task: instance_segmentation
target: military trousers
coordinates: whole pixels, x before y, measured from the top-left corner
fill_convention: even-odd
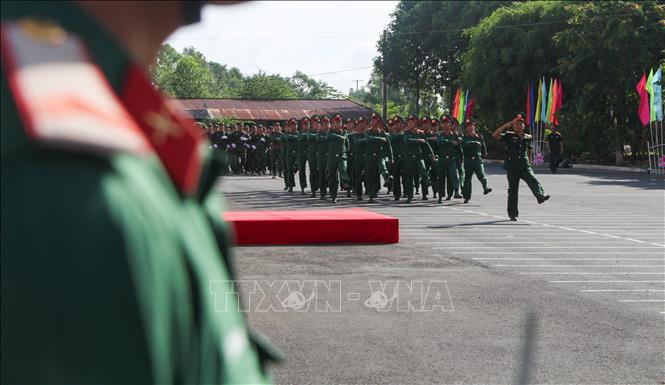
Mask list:
[[[382,174],[385,180],[390,184],[390,176],[387,170],[386,159],[382,155],[376,154],[367,154],[365,157],[365,176],[367,184],[368,197],[373,198],[377,197],[380,187],[380,178]]]
[[[363,187],[365,163],[365,154],[355,154],[351,162],[353,165],[352,169],[353,171],[353,191],[357,198],[361,198],[363,194]]]
[[[307,186],[307,177],[306,168],[307,160],[307,156],[308,155],[299,153],[297,157],[297,159],[299,182],[300,187],[303,191]]]
[[[321,197],[325,197],[327,194],[327,154],[323,154],[319,153],[318,156],[318,160],[317,164],[318,168],[318,177],[319,175],[318,185]]]
[[[480,182],[484,190],[487,189],[487,179],[485,174],[484,169],[483,163],[481,159],[470,159],[464,161],[464,168],[465,178],[462,186],[462,194],[465,200],[471,199],[472,189],[472,178],[474,174]]]
[[[289,151],[285,151],[284,159],[285,163],[284,176],[285,186],[291,189],[296,186],[295,181],[295,174],[297,166],[297,151],[293,150]]]
[[[397,155],[391,169],[392,181],[393,185],[392,186],[393,196],[398,199],[401,198],[404,190],[403,185],[405,181],[404,176],[404,160],[403,155]]]
[[[446,192],[446,188],[448,187],[448,196],[452,196],[452,191],[459,189],[459,181],[457,175],[457,158],[453,156],[444,156],[439,158],[436,164],[437,172],[437,192],[440,198],[443,198]]]
[[[331,198],[336,198],[340,185],[340,179],[342,189],[349,189],[349,178],[347,170],[347,158],[340,156],[329,155],[327,163],[327,178],[329,190]]]
[[[560,162],[561,162],[562,158],[560,153],[550,153],[549,158],[549,163],[550,169],[552,173],[556,173]]]
[[[507,210],[509,217],[517,217],[519,213],[518,210],[518,195],[520,180],[524,180],[527,184],[533,194],[537,198],[544,197],[544,191],[541,184],[536,178],[530,166],[526,168],[521,170],[507,170],[508,188],[508,199]]]
[[[308,153],[308,157],[307,161],[309,168],[309,183],[312,193],[314,193],[318,190],[319,186],[318,159],[318,153]]]
[[[404,181],[405,194],[407,198],[413,198],[414,191],[414,187],[419,181],[421,185],[427,187],[430,185],[429,174],[426,169],[422,155],[418,154],[406,154],[403,159]]]

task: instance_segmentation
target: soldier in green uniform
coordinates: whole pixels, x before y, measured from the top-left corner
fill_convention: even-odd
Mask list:
[[[403,188],[404,180],[403,176],[404,170],[404,138],[403,127],[404,121],[401,116],[395,116],[391,121],[391,132],[390,141],[393,152],[394,161],[391,169],[391,173],[393,182],[393,186],[392,190],[395,202],[401,199],[404,190]]]
[[[353,165],[353,191],[356,197],[356,200],[361,201],[363,200],[363,184],[365,177],[364,171],[365,167],[365,158],[367,143],[365,135],[366,127],[366,118],[360,116],[354,128],[354,133],[349,137],[350,145],[350,161]]]
[[[464,159],[462,147],[460,142],[458,146],[458,156],[456,164],[456,168],[458,177],[458,188],[454,190],[454,195],[457,200],[463,197],[459,193],[460,188],[464,185],[465,179],[465,172],[463,164],[463,159]],[[463,132],[464,128],[460,128],[460,123],[455,118],[453,126],[455,134],[460,138],[463,136]]]
[[[559,131],[558,123],[553,123],[551,127],[551,132],[547,136],[545,140],[547,147],[549,151],[549,164],[551,173],[556,173],[559,165],[562,159],[563,147],[563,142],[562,137]]]
[[[344,191],[349,189],[349,180],[347,172],[347,159],[348,139],[342,128],[342,118],[341,114],[334,114],[332,121],[332,128],[328,134],[328,147],[327,176],[330,195],[333,203],[337,203],[337,194],[341,179],[341,187]]]
[[[435,137],[439,134],[440,130],[440,120],[436,118],[432,118],[431,123],[431,133],[430,137]],[[430,168],[430,182],[433,186],[437,186],[438,180],[436,173],[436,168],[433,164]],[[436,155],[437,151],[437,140],[428,140],[428,145],[429,143],[433,151]],[[433,188],[433,198],[437,198],[437,193],[436,188]]]
[[[278,122],[274,122],[272,128],[269,138],[270,152],[269,150],[270,166],[270,170],[272,175],[272,179],[276,179],[277,176],[282,177],[281,159],[282,147],[281,138],[282,134],[281,132],[281,128]]]
[[[511,221],[516,221],[518,216],[518,193],[520,180],[524,180],[537,200],[539,204],[544,202],[550,198],[549,194],[545,196],[542,186],[536,178],[533,172],[530,161],[532,148],[532,139],[531,135],[524,133],[525,123],[523,113],[518,112],[514,120],[508,122],[496,129],[493,135],[493,139],[502,141],[506,146],[506,157],[503,167],[506,171],[508,182],[508,201],[507,210]],[[505,131],[510,127],[513,131]]]
[[[229,231],[221,216],[223,204],[214,187],[222,164],[208,151],[201,151],[209,145],[192,122],[154,89],[147,71],[163,40],[182,24],[192,22],[203,2],[166,2],[159,5],[139,2],[1,2],[2,36],[1,124],[2,130],[0,258],[2,368],[0,383],[65,384],[81,383],[136,384],[199,383],[257,384],[270,382],[262,361],[268,356],[261,339],[250,333],[239,307],[233,281]]]
[[[308,144],[307,154],[310,176],[311,197],[316,197],[316,192],[319,188],[319,183],[318,152],[318,130],[320,130],[320,115],[313,115],[311,118],[311,122],[310,129],[307,134]]]
[[[407,131],[403,134],[404,142],[404,168],[405,194],[407,198],[407,203],[411,203],[413,198],[414,184],[418,184],[418,180],[414,182],[416,173],[419,173],[421,180],[422,186],[429,186],[429,176],[426,170],[423,158],[428,157],[435,162],[435,156],[424,135],[418,131],[417,126],[418,119],[415,115],[410,115],[407,120]],[[423,200],[427,199],[426,195],[423,195]],[[423,189],[423,193],[427,190]]]
[[[299,183],[301,190],[301,194],[305,196],[305,189],[307,186],[307,179],[306,166],[308,157],[309,139],[310,122],[308,117],[303,117],[300,122],[300,130],[297,135],[297,163],[299,178]]]
[[[438,203],[442,203],[443,198],[446,191],[448,181],[451,187],[448,190],[448,194],[446,200],[452,199],[452,192],[458,190],[457,165],[457,161],[460,155],[459,150],[462,138],[458,136],[455,132],[451,122],[453,118],[449,121],[445,121],[442,126],[443,131],[437,136],[437,151],[438,159],[436,164],[438,181],[437,185],[438,195]],[[454,198],[458,198],[458,192]]]
[[[320,199],[325,199],[327,192],[327,167],[328,137],[328,133],[330,130],[330,118],[327,116],[323,116],[321,120],[321,126],[317,133],[318,159],[319,182],[318,182],[320,194]]]
[[[466,134],[462,139],[462,146],[464,157],[465,180],[462,189],[464,199],[464,203],[468,203],[471,197],[472,189],[472,178],[475,173],[483,188],[484,196],[493,190],[488,187],[483,165],[483,160],[482,156],[486,155],[485,150],[486,146],[483,137],[476,132],[476,122],[470,118],[466,118],[465,125]]]
[[[295,174],[297,170],[297,140],[298,138],[296,130],[297,124],[297,119],[290,118],[285,128],[285,131],[282,136],[285,169],[284,172],[285,189],[289,192],[293,192],[293,188],[296,186],[295,179]]]
[[[347,150],[347,173],[349,177],[349,185],[351,187],[347,192],[347,197],[350,198],[352,193],[350,192],[354,185],[354,181],[353,176],[354,176],[353,165],[353,155],[351,146],[352,136],[355,130],[356,122],[353,118],[347,118],[345,128],[345,132],[347,136],[348,143]]]
[[[391,163],[393,158],[388,136],[380,130],[379,117],[376,113],[373,113],[371,118],[372,124],[368,132],[365,136],[366,145],[365,160],[365,174],[367,181],[367,187],[369,198],[369,202],[373,203],[380,189],[380,178],[382,174],[386,182],[392,184],[391,178],[388,172],[386,164],[386,155]]]
[[[257,173],[260,175],[265,175],[267,165],[268,147],[269,143],[268,142],[269,138],[266,134],[264,126],[260,124],[257,128],[257,132],[255,138],[255,145],[256,163]]]
[[[423,133],[428,143],[433,150],[434,151],[436,144],[436,134],[432,134],[431,125],[431,118],[426,115],[421,117],[420,122],[420,129]],[[434,183],[437,178],[433,178],[433,174],[436,174],[436,170],[432,171],[432,169],[435,169],[432,159],[427,157],[423,159],[430,183]],[[423,197],[427,197],[429,194],[429,187],[421,185],[421,190],[423,193]],[[422,181],[423,179],[419,179]]]

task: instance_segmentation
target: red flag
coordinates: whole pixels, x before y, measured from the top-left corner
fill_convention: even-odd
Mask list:
[[[552,97],[552,105],[550,110],[549,111],[550,115],[547,121],[554,122],[555,112],[557,108],[558,96],[558,85],[556,79],[555,79],[553,83],[551,91],[550,90]]]
[[[452,113],[451,115],[457,119],[458,119],[457,114],[459,109],[460,95],[460,89],[458,88],[456,93],[453,106]]]
[[[467,107],[467,117],[470,118],[471,118],[473,113],[473,109],[475,105],[475,96],[470,99],[470,100]]]
[[[560,79],[558,80],[557,95],[558,98],[557,102],[556,107],[557,105],[557,111],[561,109],[563,104],[563,91]]]
[[[527,114],[526,120],[527,124],[530,124],[531,120],[531,85],[530,83],[527,90],[526,101],[526,116]]]
[[[648,93],[646,89],[646,84],[647,80],[645,72],[642,77],[636,88],[637,92],[640,97],[640,103],[638,109],[638,115],[641,122],[645,126],[649,123],[650,119],[650,105],[648,97]]]

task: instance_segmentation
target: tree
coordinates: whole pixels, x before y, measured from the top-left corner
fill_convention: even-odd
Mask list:
[[[207,65],[203,64],[194,57],[187,55],[183,55],[178,62],[169,82],[170,87],[172,87],[172,96],[179,98],[206,98],[213,97],[214,93],[214,80]]]
[[[296,93],[299,99],[316,99],[339,98],[344,97],[341,93],[326,83],[310,77],[300,71],[297,71],[289,80],[289,82]]]
[[[264,72],[260,71],[260,72],[250,77],[246,78],[244,86],[241,95],[242,98],[253,99],[296,99],[298,96],[296,92],[288,80],[278,75],[268,75]]]

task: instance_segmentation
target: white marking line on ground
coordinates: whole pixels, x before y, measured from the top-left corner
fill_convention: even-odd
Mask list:
[[[513,252],[504,252],[482,251],[454,251],[453,254],[481,254],[504,255],[522,255],[526,253],[536,255],[573,255],[578,254],[601,255],[628,254],[630,250],[627,251],[621,251],[589,252],[585,251],[575,252],[547,252],[535,251]],[[641,251],[640,254],[649,254],[664,255],[660,252],[653,252]],[[432,250],[449,250],[449,248],[440,247],[436,247]]]
[[[651,242],[648,242],[631,238],[622,237],[601,233],[584,230],[580,230],[564,226],[560,226],[547,224],[534,221],[527,221],[522,222],[539,225],[546,227],[552,227],[561,229],[573,232],[579,232],[613,238],[617,239],[621,239],[633,242],[641,243],[645,243],[657,246],[665,247],[665,245]],[[473,213],[481,215],[481,212],[477,212],[470,210],[462,210],[466,212]],[[505,219],[505,217],[501,217],[494,215],[494,217]],[[462,209],[453,208],[449,208],[452,210],[460,210]],[[482,213],[483,214],[487,213]]]
[[[665,290],[661,289],[589,289],[585,290],[580,290],[580,292],[665,292]]]
[[[515,240],[509,241],[486,241],[483,239],[479,240],[457,241],[441,241],[419,242],[414,243],[417,245],[425,245],[448,244],[462,244],[466,245],[470,243],[483,243],[481,244],[489,243],[498,245],[507,244],[515,244]],[[521,241],[520,239],[519,244],[539,244],[537,245],[546,244],[589,244],[594,242],[587,240],[575,241],[559,241],[557,240],[549,242],[539,241]],[[632,248],[635,246],[626,242],[626,248]],[[620,243],[616,243],[614,247],[622,247]],[[622,241],[616,241],[619,242],[624,242]]]
[[[517,274],[524,275],[665,275],[665,273],[641,272],[581,272],[521,272]]]
[[[581,261],[665,261],[665,259],[659,258],[516,258],[507,257],[505,258],[497,257],[489,258],[491,257],[482,258],[471,258],[474,260],[513,260],[536,261],[566,261],[570,260]]]
[[[641,268],[646,267],[665,267],[665,265],[573,265],[548,265],[538,264],[530,265],[508,264],[497,264],[496,267],[551,267],[555,268],[572,267],[600,267],[607,268],[605,267],[620,268],[618,267],[625,268],[630,268],[637,267]]]
[[[653,280],[554,280],[552,281],[547,281],[550,283],[665,283],[665,280],[661,281]]]
[[[634,245],[626,246],[583,246],[548,246],[541,245],[537,246],[511,246],[507,248],[514,249],[535,249],[533,248],[542,249],[608,249],[623,249],[623,248],[632,250],[637,249],[663,249],[657,246],[632,246]],[[447,249],[496,249],[496,246],[452,246]]]
[[[661,300],[660,299],[658,300],[618,300],[618,302],[653,302],[665,302],[665,299]]]

